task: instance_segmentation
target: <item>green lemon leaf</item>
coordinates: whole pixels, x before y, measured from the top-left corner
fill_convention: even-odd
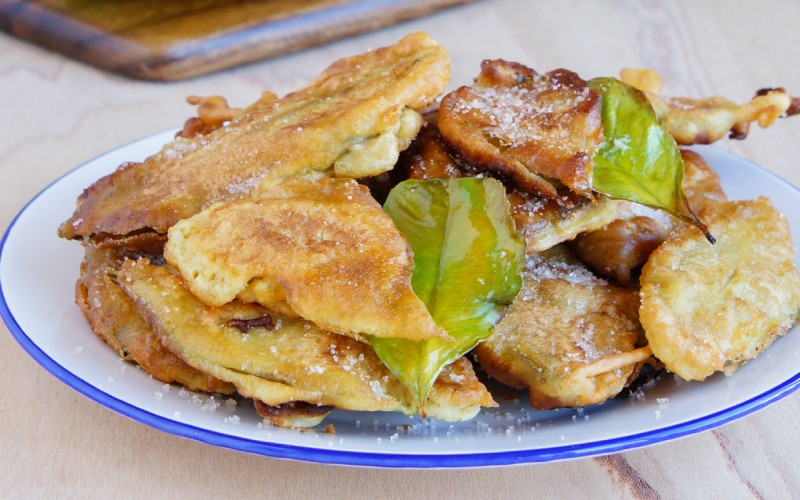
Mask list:
[[[415,267],[412,277],[412,288],[426,305],[435,321],[453,337],[452,341],[434,339],[418,342],[402,339],[368,338],[379,358],[412,392],[423,414],[425,400],[434,381],[443,368],[469,351],[480,341],[489,337],[495,324],[521,288],[525,245],[509,214],[509,207],[504,187],[498,180],[484,178],[462,178],[430,180],[406,180],[392,189],[383,207],[413,248]]]
[[[601,112],[605,139],[594,155],[592,177],[593,189],[610,197],[628,200],[663,210],[699,227],[713,243],[712,236],[691,210],[681,188],[684,166],[677,143],[665,128],[661,125],[645,95],[640,91],[614,78],[594,78],[587,83],[603,95]]]

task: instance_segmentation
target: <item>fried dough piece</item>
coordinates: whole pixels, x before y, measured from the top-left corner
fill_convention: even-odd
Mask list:
[[[560,243],[571,240],[582,233],[601,228],[619,217],[620,206],[624,203],[599,194],[593,200],[567,195],[573,199],[574,204],[560,204],[554,200],[535,197],[515,190],[509,196],[512,217],[518,229],[526,236],[526,252],[530,254],[548,249]]]
[[[618,214],[620,218],[599,229],[588,231],[577,236],[571,243],[572,250],[600,276],[613,279],[624,286],[635,281],[638,269],[646,262],[650,254],[673,232],[685,226],[686,223],[655,209],[631,203],[623,203],[618,206]],[[693,212],[697,213],[709,205],[727,201],[727,196],[722,188],[719,176],[704,160],[698,153],[682,149],[681,154],[684,161],[684,174],[682,182],[682,189]]]
[[[627,68],[620,69],[620,80],[624,83],[633,87],[643,92],[660,95],[663,87],[661,76],[655,71],[651,69]]]
[[[698,213],[710,205],[728,201],[727,195],[722,187],[720,176],[703,158],[699,153],[685,149],[681,149],[681,156],[684,162],[684,173],[682,181],[682,190],[692,211]]]
[[[413,34],[394,45],[335,62],[308,86],[278,100],[270,93],[231,119],[230,123],[207,134],[185,138],[179,137],[142,163],[124,164],[115,172],[97,181],[80,195],[74,215],[59,227],[59,236],[70,239],[90,240],[97,244],[114,245],[118,238],[128,237],[127,245],[136,244],[131,236],[150,233],[162,234],[177,221],[195,214],[213,202],[244,198],[252,192],[292,177],[329,174],[346,177],[364,177],[377,174],[393,167],[401,150],[408,146],[421,125],[420,110],[427,108],[444,89],[449,77],[449,58],[444,48],[426,34]]]
[[[659,92],[661,87],[660,76],[652,70],[641,70],[629,69],[620,73],[622,81],[643,91],[653,107],[658,117],[678,143],[683,145],[700,144],[709,144],[727,136],[736,139],[744,139],[748,135],[750,122],[756,122],[763,128],[771,126],[778,117],[796,114],[800,111],[797,101],[780,88],[759,90],[750,102],[740,105],[722,97],[713,97],[702,99],[694,99],[679,97],[670,98],[660,97]]]
[[[197,106],[197,116],[189,118],[184,124],[182,130],[177,133],[175,137],[191,138],[200,135],[205,135],[221,127],[243,113],[243,109],[235,108],[231,108],[224,97],[215,95],[206,97],[194,96],[190,96],[186,99],[188,103]]]
[[[557,186],[563,185],[585,197],[592,198],[591,184],[592,156],[603,141],[600,94],[574,73],[563,69],[540,74],[520,64],[495,60],[482,62],[480,75],[472,87],[463,86],[443,98],[438,113],[439,128],[444,139],[471,164],[486,168],[512,178],[525,191],[558,200]]]
[[[619,284],[627,285],[635,280],[635,271],[645,263],[652,252],[665,240],[668,235],[663,226],[653,218],[642,216],[635,216],[629,219],[618,219],[610,223],[602,229],[581,234],[572,241],[570,246],[580,258],[601,276],[612,278]]]
[[[481,407],[493,407],[497,406],[485,387],[475,375],[472,365],[466,357],[462,357],[444,368],[432,387],[427,400],[425,414],[443,421],[454,422],[468,420],[475,416]],[[329,405],[312,404],[302,401],[292,401],[273,406],[254,399],[257,413],[278,427],[289,428],[306,428],[315,426],[322,422],[336,407]]]
[[[233,385],[219,380],[193,368],[163,347],[150,328],[138,313],[132,301],[114,282],[112,276],[116,274],[128,253],[122,250],[110,249],[99,249],[88,245],[81,267],[81,275],[76,284],[76,303],[95,334],[111,346],[123,359],[137,363],[146,372],[159,381],[167,383],[180,383],[189,389],[230,394],[235,390]]]
[[[717,238],[716,244],[710,245],[698,230],[689,226],[669,238],[652,254],[642,270],[640,319],[653,352],[668,370],[687,380],[703,380],[718,370],[730,374],[797,323],[800,306],[800,274],[793,263],[794,251],[788,224],[766,197],[754,200],[721,203],[707,207],[700,215]]]
[[[425,306],[412,290],[413,253],[406,240],[366,188],[353,180],[330,178],[314,182],[302,179],[287,181],[261,193],[260,198],[215,205],[171,227],[164,255],[167,261],[178,269],[192,292],[210,306],[221,306],[238,296],[273,309],[283,303],[296,314],[323,329],[356,338],[366,335],[421,340],[434,337],[450,339],[445,330],[437,326]]]
[[[473,167],[446,144],[438,128],[437,110],[424,114],[424,123],[417,136],[408,148],[400,156],[396,170],[403,173],[408,178],[421,180],[469,177],[477,177],[488,173]]]
[[[324,420],[335,408],[329,405],[316,405],[301,401],[292,401],[276,405],[268,405],[258,400],[254,400],[254,407],[259,415],[276,426],[284,428],[308,428],[316,426]]]
[[[619,217],[619,209],[624,206],[623,202],[599,195],[592,200],[567,192],[560,195],[559,201],[525,192],[507,181],[506,186],[512,215],[516,228],[526,237],[526,253],[535,253],[569,240],[584,232],[599,229]],[[447,146],[438,130],[435,117],[426,116],[426,123],[410,147],[401,157],[398,167],[407,173],[408,177],[416,179],[455,178],[467,176],[476,177],[490,175],[491,172],[482,171],[468,164],[462,157]]]
[[[118,284],[133,298],[137,308],[166,346],[195,368],[236,385],[239,393],[273,407],[295,400],[317,405],[328,405],[347,410],[376,411],[397,411],[408,414],[416,413],[418,409],[410,392],[380,361],[370,345],[319,329],[310,322],[273,313],[258,305],[232,301],[216,309],[203,304],[185,287],[180,277],[165,268],[142,261],[126,261],[119,275]],[[486,389],[477,379],[468,360],[463,360],[444,370],[435,384],[425,411],[431,416],[445,420],[464,420],[473,417],[482,405],[493,406],[494,402]],[[270,322],[241,329],[239,321],[258,320],[270,316]]]
[[[529,389],[531,406],[541,409],[583,406],[602,402],[616,395],[636,377],[643,362],[651,356],[649,347],[636,348],[642,332],[637,319],[638,299],[636,292],[612,285],[595,277],[572,256],[562,245],[546,252],[527,256],[523,288],[489,339],[476,347],[475,352],[478,362],[491,376],[512,387]]]

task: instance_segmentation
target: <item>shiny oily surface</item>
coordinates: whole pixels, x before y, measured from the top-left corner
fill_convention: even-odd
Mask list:
[[[732,377],[715,376],[703,383],[686,383],[665,375],[630,398],[580,410],[534,411],[528,407],[526,393],[506,397],[507,389],[496,392],[501,407],[482,411],[475,419],[457,425],[395,414],[333,412],[325,422],[333,425],[334,433],[320,429],[302,432],[265,426],[248,403],[224,397],[196,394],[157,382],[135,367],[119,360],[114,352],[93,335],[72,302],[72,291],[82,253],[80,245],[58,239],[53,228],[74,209],[74,200],[82,188],[123,161],[140,159],[156,150],[173,135],[171,131],[143,139],[102,156],[66,174],[32,200],[14,220],[4,238],[0,258],[0,312],[16,339],[40,364],[66,384],[107,407],[163,431],[215,445],[268,456],[332,464],[345,464],[384,467],[467,467],[562,460],[642,447],[710,429],[744,416],[787,395],[800,386],[800,375],[793,361],[800,355],[800,339],[796,327]],[[708,146],[698,150],[721,175],[725,189],[733,200],[768,195],[789,220],[796,247],[800,233],[800,217],[794,209],[800,202],[800,190],[741,158]],[[46,304],[49,314],[41,314],[41,304]]]

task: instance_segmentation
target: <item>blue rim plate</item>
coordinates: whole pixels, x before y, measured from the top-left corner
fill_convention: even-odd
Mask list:
[[[58,239],[55,228],[72,213],[79,192],[124,161],[142,160],[172,138],[174,131],[166,131],[113,150],[69,172],[39,193],[14,219],[0,242],[0,314],[17,341],[36,361],[65,384],[106,407],[162,431],[222,447],[271,457],[329,464],[378,467],[423,468],[477,467],[556,461],[612,453],[647,446],[687,436],[739,419],[788,395],[800,386],[800,373],[793,361],[800,358],[800,338],[797,327],[731,377],[715,376],[702,383],[683,382],[665,375],[630,397],[578,410],[534,411],[528,406],[526,393],[502,399],[503,390],[494,392],[501,407],[483,410],[473,421],[453,424],[390,413],[333,412],[325,422],[333,425],[335,432],[316,429],[302,432],[266,426],[246,400],[198,394],[156,381],[131,364],[122,361],[90,331],[73,301],[73,290],[83,252],[79,244]],[[768,195],[789,220],[797,248],[800,231],[800,190],[775,175],[737,156],[715,148],[703,147],[697,149],[722,176],[724,188],[732,199],[744,199]],[[800,254],[795,253],[795,262],[800,265]]]

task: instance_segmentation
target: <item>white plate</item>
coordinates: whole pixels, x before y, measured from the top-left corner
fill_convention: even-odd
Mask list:
[[[385,413],[359,413],[335,411],[325,421],[335,426],[335,434],[313,429],[303,433],[264,425],[249,403],[217,396],[200,395],[158,382],[133,365],[123,362],[91,332],[73,301],[73,289],[82,256],[81,245],[57,238],[56,227],[74,211],[76,198],[83,189],[124,161],[144,159],[172,138],[174,131],[167,131],[114,150],[75,169],[44,190],[23,209],[6,232],[0,248],[0,314],[19,343],[41,365],[65,383],[106,407],[164,431],[220,446],[268,456],[334,464],[388,467],[471,467],[561,460],[609,453],[650,445],[707,430],[744,416],[775,401],[797,389],[800,381],[796,360],[800,358],[800,335],[797,327],[732,377],[716,376],[703,383],[683,383],[668,375],[659,379],[636,397],[578,410],[536,411],[529,409],[525,392],[513,401],[500,400],[501,408],[485,410],[472,421],[455,424]],[[729,153],[707,147],[698,149],[722,176],[724,187],[732,199],[743,199],[768,195],[790,221],[796,247],[800,247],[800,190],[759,167]]]

